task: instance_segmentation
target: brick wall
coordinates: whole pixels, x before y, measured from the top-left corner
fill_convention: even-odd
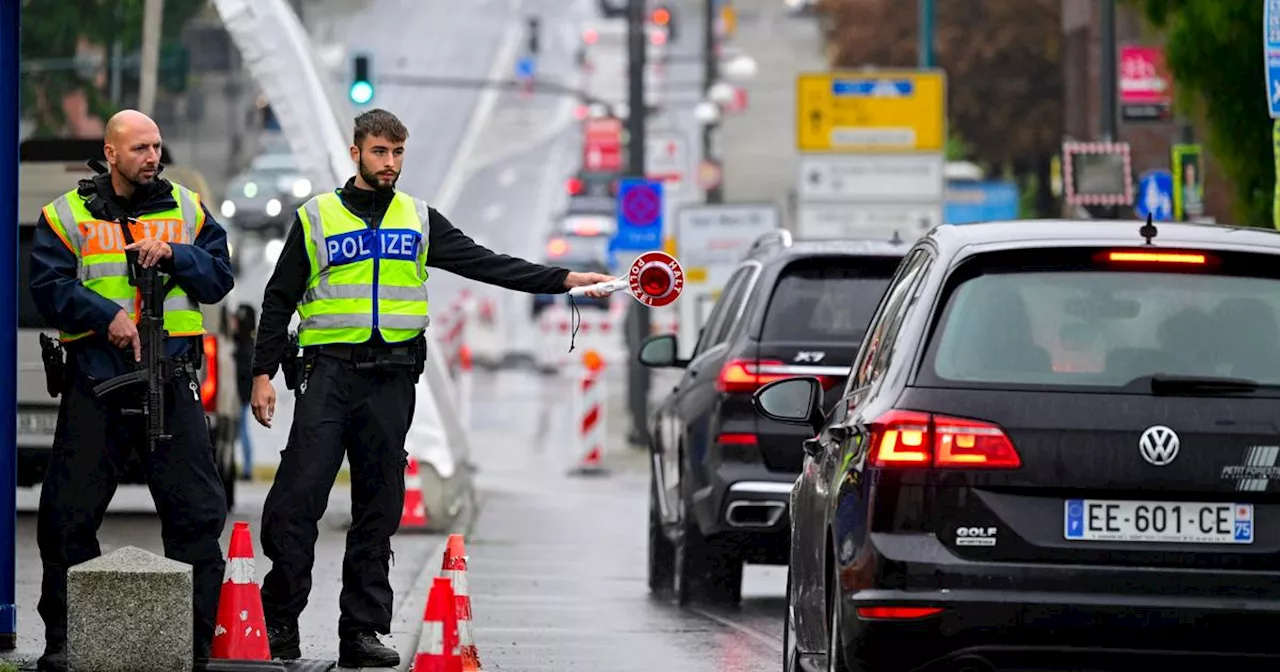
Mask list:
[[[1099,81],[1100,49],[1099,45],[1100,3],[1096,0],[1062,0],[1062,21],[1064,36],[1063,60],[1065,91],[1064,132],[1068,140],[1100,140],[1100,104]],[[1170,146],[1182,140],[1182,125],[1176,122],[1126,122],[1121,119],[1118,123],[1118,140],[1130,143],[1135,178],[1150,169],[1170,169]],[[1231,187],[1205,143],[1203,131],[1195,129],[1195,140],[1203,145],[1205,177],[1205,215],[1213,217],[1220,223],[1233,223]],[[1160,45],[1160,37],[1145,31],[1139,15],[1126,4],[1117,2],[1115,29],[1117,44]]]

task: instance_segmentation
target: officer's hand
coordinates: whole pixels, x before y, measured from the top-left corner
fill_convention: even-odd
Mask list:
[[[138,251],[138,263],[145,268],[149,268],[157,264],[161,261],[172,257],[172,247],[166,242],[161,240],[149,238],[140,240],[126,246],[125,251]]]
[[[125,310],[121,309],[114,317],[108,328],[107,337],[110,343],[120,348],[128,348],[131,344],[136,361],[141,361],[141,351],[139,334],[136,325]]]
[[[613,281],[614,277],[598,273],[590,272],[570,272],[566,277],[564,284],[567,289],[601,283]],[[590,290],[586,292],[586,296],[597,298],[604,298],[610,294],[607,292],[596,290]]]
[[[263,373],[254,377],[251,395],[251,407],[255,417],[261,425],[270,428],[275,409],[276,393],[269,377]]]

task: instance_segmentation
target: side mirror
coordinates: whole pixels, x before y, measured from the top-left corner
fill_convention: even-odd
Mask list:
[[[678,344],[677,337],[673,334],[658,334],[645,339],[638,354],[638,360],[646,366],[654,368],[665,368],[676,367],[681,368],[688,363],[677,358]]]
[[[753,408],[761,417],[783,423],[808,426],[818,433],[825,421],[823,410],[823,389],[819,379],[809,376],[782,379],[769,383],[757,390],[752,397]]]

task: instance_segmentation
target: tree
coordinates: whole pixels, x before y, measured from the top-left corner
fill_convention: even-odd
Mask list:
[[[25,64],[44,59],[72,59],[82,43],[109,48],[114,41],[120,41],[122,54],[131,54],[140,48],[145,0],[82,0],[76,1],[22,0],[21,58]],[[36,135],[55,135],[61,132],[67,121],[61,102],[70,93],[83,90],[88,100],[90,113],[105,119],[116,110],[102,90],[93,80],[97,73],[64,68],[25,71],[20,84],[21,114],[36,121]],[[207,4],[207,0],[165,0],[161,39],[175,42],[182,27]]]
[[[970,146],[974,160],[992,171],[1008,168],[1020,178],[1034,177],[1035,184],[1048,185],[1050,160],[1060,149],[1063,134],[1060,0],[984,0],[980,2],[937,2],[935,21],[936,62],[948,73],[948,125]],[[824,0],[823,9],[833,67],[917,67],[917,2],[904,0]],[[1040,188],[1038,210],[1047,216],[1056,210],[1048,188]]]
[[[1270,121],[1264,85],[1262,3],[1218,0],[1124,0],[1141,9],[1148,22],[1165,33],[1165,58],[1179,95],[1179,105],[1204,121],[1207,144],[1233,186],[1237,221],[1252,226],[1273,226],[1271,207],[1275,177]]]

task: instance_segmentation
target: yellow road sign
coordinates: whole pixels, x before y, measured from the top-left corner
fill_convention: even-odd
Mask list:
[[[873,71],[840,71],[820,73],[803,73],[797,76],[796,95],[796,128],[797,150],[805,152],[857,152],[944,151],[946,132],[946,76],[941,70],[877,70]]]

